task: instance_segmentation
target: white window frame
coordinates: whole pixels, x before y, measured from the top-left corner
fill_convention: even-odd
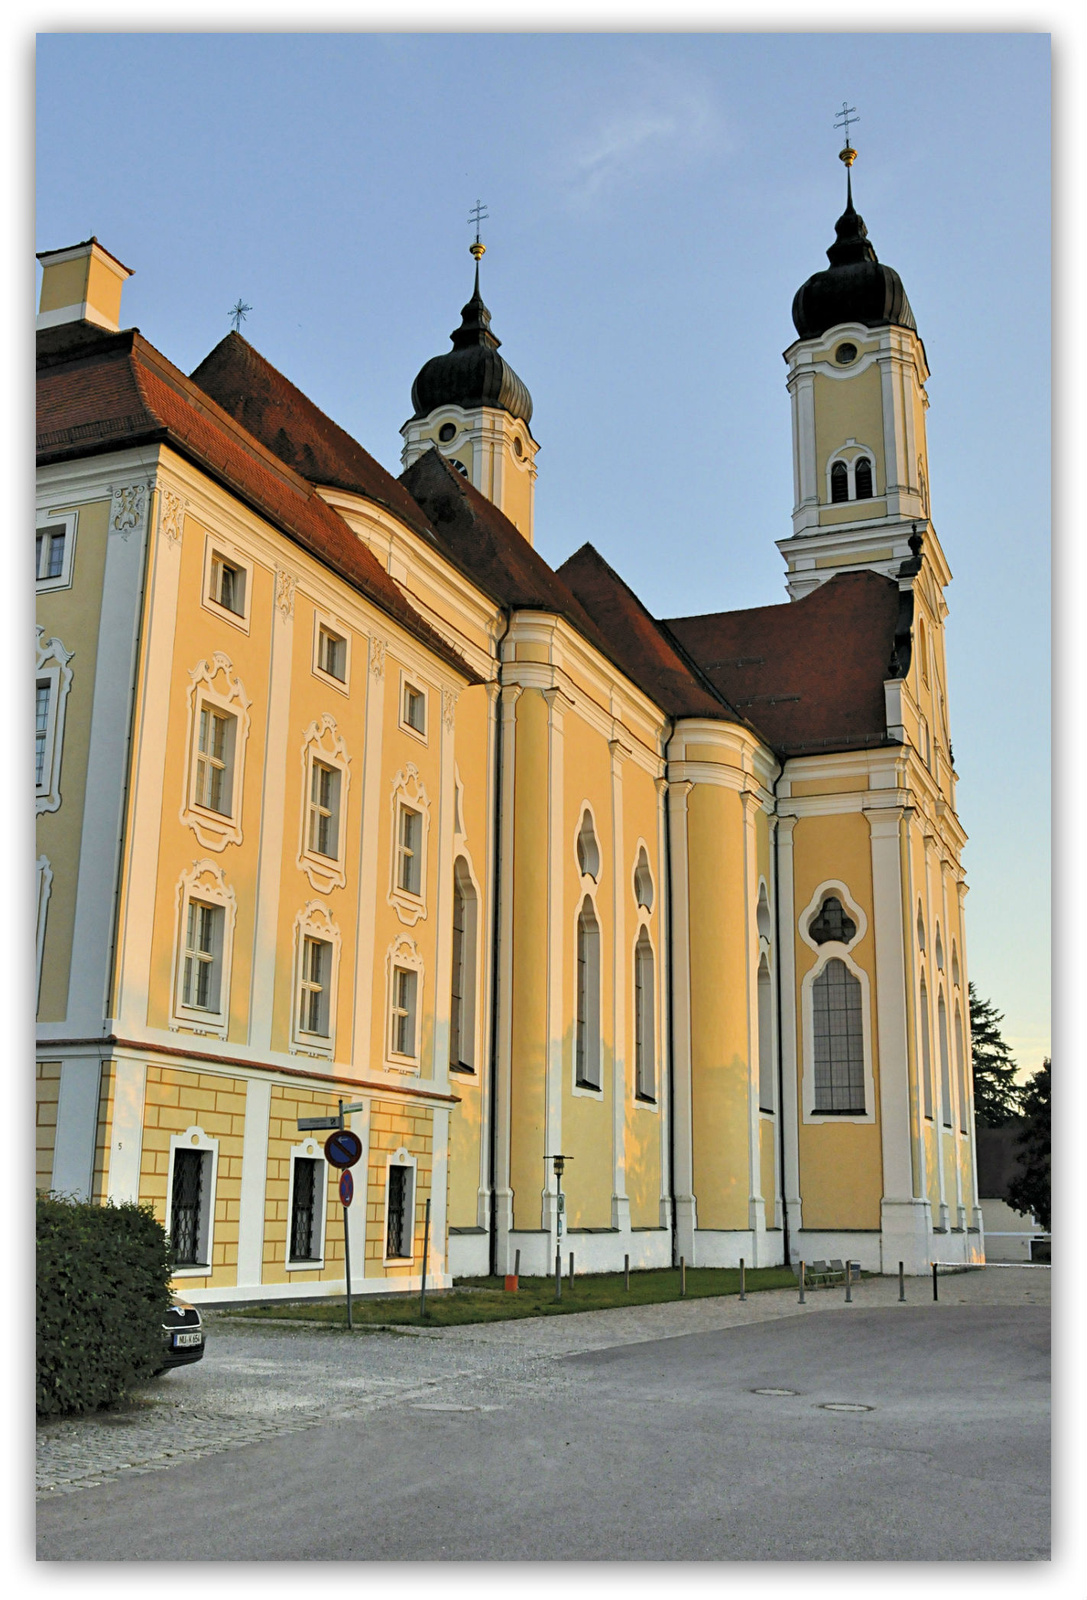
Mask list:
[[[336,1019],[341,939],[340,931],[328,907],[318,900],[311,900],[295,917],[290,1052],[326,1059],[335,1059]],[[301,1003],[304,980],[305,943],[307,939],[314,939],[330,946],[330,971],[326,991],[328,1034],[324,1035],[310,1033],[301,1027]]]
[[[41,593],[70,588],[74,569],[74,552],[79,512],[72,510],[58,513],[39,511],[36,517],[36,537],[45,528],[65,524],[65,549],[60,574],[52,578],[41,578],[36,575],[36,592]]]
[[[415,1226],[418,1196],[418,1161],[404,1146],[388,1156],[386,1163],[382,1233],[383,1265],[411,1265],[415,1259]],[[411,1251],[408,1255],[388,1256],[388,1240],[390,1173],[393,1167],[410,1170],[410,1203],[406,1208],[410,1221],[408,1232]]]
[[[391,813],[390,886],[387,899],[403,923],[412,926],[427,915],[427,891],[428,845],[430,821],[430,800],[416,767],[409,763],[395,775],[392,786]],[[419,861],[419,877],[420,891],[417,895],[400,887],[401,839],[401,813],[405,808],[421,814]]]
[[[40,986],[46,931],[48,907],[53,879],[53,873],[50,861],[46,855],[42,854],[37,858],[36,865],[36,1003],[40,992]]]
[[[313,1138],[308,1138],[302,1143],[289,1149],[290,1166],[288,1195],[286,1237],[284,1247],[285,1270],[292,1273],[319,1271],[324,1269],[328,1204],[328,1165],[321,1148]],[[315,1223],[318,1236],[316,1255],[312,1258],[294,1258],[291,1254],[296,1163],[301,1159],[318,1161],[318,1167],[315,1173]]]
[[[245,555],[229,540],[208,534],[205,543],[201,605],[213,615],[248,634],[250,629],[254,567],[253,559]],[[233,566],[244,575],[244,592],[242,609],[237,611],[220,603],[213,595],[214,567],[217,561]]]
[[[631,881],[635,905],[639,915],[643,912],[651,916],[656,900],[656,887],[648,850],[644,840],[639,838],[636,849]],[[642,885],[646,880],[648,884],[648,899],[642,898],[646,892]]]
[[[346,842],[351,763],[345,743],[332,716],[326,713],[309,725],[304,736],[301,752],[302,780],[303,784],[297,864],[316,891],[327,894],[334,888],[346,886]],[[337,855],[327,856],[310,847],[312,794],[314,767],[318,764],[339,772],[337,807]]]
[[[171,1136],[166,1203],[165,1229],[169,1238],[172,1230],[173,1192],[175,1157],[178,1150],[196,1150],[204,1156],[204,1188],[205,1204],[200,1218],[199,1259],[196,1264],[174,1266],[174,1277],[208,1277],[213,1272],[217,1174],[219,1140],[208,1136],[199,1125],[192,1125],[182,1133]]]
[[[842,880],[829,879],[820,883],[798,919],[797,928],[802,940],[815,954],[816,959],[801,980],[802,1043],[803,1053],[802,1078],[802,1119],[805,1124],[873,1124],[876,1119],[874,1084],[870,980],[868,974],[853,956],[868,934],[868,918]],[[815,1053],[813,985],[830,959],[840,959],[861,985],[861,1000],[865,1110],[862,1114],[815,1110]],[[858,929],[848,944],[837,941],[816,942],[807,930],[828,895],[835,895]]]
[[[413,940],[402,934],[389,948],[386,957],[385,1062],[389,1070],[418,1075],[421,1069],[424,985],[425,972],[422,956]],[[414,972],[416,979],[415,989],[414,1054],[407,1054],[394,1050],[396,1021],[397,975],[401,971]]]
[[[826,459],[825,471],[826,507],[832,508],[844,505],[869,504],[884,496],[879,488],[877,469],[878,459],[875,451],[867,446],[859,444],[852,438]],[[872,464],[872,495],[858,502],[856,496],[855,469],[857,461],[866,457]],[[832,468],[839,460],[845,464],[847,471],[848,497],[846,501],[832,501]]]
[[[314,610],[312,673],[323,683],[346,695],[350,693],[352,631],[346,625],[326,612]],[[344,675],[342,679],[326,670],[321,664],[321,645],[323,633],[328,633],[344,643]]]
[[[251,703],[229,657],[216,651],[210,660],[202,660],[190,672],[190,684],[187,692],[188,710],[187,745],[184,772],[184,791],[180,813],[181,822],[192,829],[204,849],[222,851],[229,843],[242,843],[242,805],[245,759],[250,722],[249,710]],[[235,718],[232,761],[230,812],[218,812],[197,804],[199,737],[201,711],[206,708],[221,711]]]
[[[603,1012],[602,995],[604,976],[603,931],[599,909],[594,894],[583,888],[579,894],[574,917],[574,992],[572,1048],[572,1092],[576,1095],[602,1100],[604,1086]],[[595,1083],[590,1078],[578,1079],[578,1004],[580,923],[586,901],[588,901],[596,924],[596,964],[595,983],[592,974],[588,975],[586,993],[586,1027],[588,1042],[595,1046],[595,1068],[597,1079]],[[589,874],[582,878],[583,885],[595,882]]]
[[[583,892],[595,893],[601,882],[603,854],[600,844],[600,833],[593,808],[589,800],[584,800],[579,808],[577,825],[574,837],[574,857]],[[588,821],[588,842],[596,858],[583,866],[581,856],[581,842],[584,832]]]
[[[60,781],[66,705],[73,675],[69,664],[74,655],[55,636],[45,641],[43,629],[39,624],[36,628],[36,656],[35,679],[36,686],[49,683],[49,698],[41,782],[36,782],[36,814],[57,811],[61,804]]]
[[[173,997],[170,1026],[226,1038],[229,1026],[230,992],[233,940],[236,917],[236,896],[233,888],[227,884],[222,867],[207,859],[195,863],[179,878],[176,894]],[[189,904],[193,901],[223,908],[219,980],[219,1007],[215,1012],[184,1004],[184,983]]]
[[[430,698],[427,686],[423,684],[419,678],[401,669],[400,678],[398,715],[400,729],[426,745],[429,741],[430,707]],[[423,725],[421,729],[409,721],[407,717],[409,692],[422,698],[423,714]]]

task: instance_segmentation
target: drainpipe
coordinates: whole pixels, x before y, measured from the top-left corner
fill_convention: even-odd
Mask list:
[[[774,910],[774,958],[775,970],[778,1102],[777,1109],[783,1241],[783,1261],[786,1266],[790,1265],[790,1246],[786,1183],[784,1067],[782,1037],[782,1002],[780,922],[780,896],[778,830],[778,785],[784,774],[784,760],[772,786],[775,822],[773,840]]]
[[[488,1151],[490,1200],[489,1213],[489,1274],[495,1276],[498,1269],[496,1195],[498,1129],[497,1124],[498,1097],[497,1088],[499,1009],[502,812],[502,756],[503,722],[501,697],[502,675],[501,649],[512,625],[512,608],[505,608],[505,625],[496,642],[497,683],[495,742],[494,857],[492,911],[492,965],[489,1105],[490,1109]]]
[[[675,1001],[673,950],[675,911],[672,892],[672,866],[670,812],[666,788],[665,797],[664,849],[664,892],[667,909],[667,938],[663,940],[668,1001],[668,1063],[667,1084],[668,1106],[668,1191],[670,1206],[671,1258],[673,1267],[678,1265],[678,1256],[674,1169],[675,1158],[674,1067],[674,1023]],[[676,717],[670,717],[668,736],[665,742],[665,762],[667,775],[667,753],[675,728]]]

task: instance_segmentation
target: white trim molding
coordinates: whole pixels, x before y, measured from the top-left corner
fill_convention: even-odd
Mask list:
[[[225,1038],[229,1029],[230,985],[234,928],[236,919],[236,896],[233,888],[227,884],[222,867],[208,859],[193,862],[192,867],[182,874],[177,885],[174,945],[175,965],[170,1023],[171,1030],[183,1029]],[[210,905],[223,911],[218,934],[219,949],[212,954],[218,967],[216,1008],[204,1008],[185,1003],[184,996],[188,907],[193,902]]]
[[[66,702],[72,679],[72,671],[69,664],[75,653],[66,649],[57,637],[44,641],[44,628],[36,625],[36,687],[49,686],[41,775],[36,782],[36,814],[57,811],[61,805],[60,780]]]
[[[328,1205],[328,1164],[317,1141],[311,1135],[300,1144],[290,1148],[289,1157],[290,1164],[284,1252],[284,1263],[287,1271],[293,1273],[318,1271],[324,1268],[326,1229]],[[296,1164],[299,1158],[316,1161],[318,1165],[314,1175],[314,1215],[315,1255],[308,1258],[295,1258],[291,1255]]]
[[[40,575],[38,571],[40,564],[40,552],[36,561],[36,591],[40,593],[71,588],[78,517],[78,510],[72,510],[53,513],[43,510],[37,511],[35,538],[40,534],[63,526],[64,546],[59,573],[51,577]],[[53,539],[51,535],[48,543],[51,557]]]
[[[334,718],[327,712],[310,724],[304,736],[301,752],[303,791],[297,864],[315,890],[325,894],[346,884],[346,835],[347,805],[350,780],[350,758]],[[335,810],[336,855],[325,855],[316,850],[310,842],[312,793],[314,769],[318,764],[338,774]]]
[[[241,844],[243,836],[241,816],[245,755],[250,723],[249,710],[251,703],[229,657],[221,652],[215,652],[210,661],[203,659],[190,672],[190,685],[187,692],[188,718],[183,798],[179,814],[183,824],[192,828],[203,848],[221,851],[230,843]],[[234,721],[229,767],[229,811],[221,811],[196,803],[200,715],[205,706],[222,711]]]
[[[198,1260],[195,1264],[177,1265],[173,1270],[174,1277],[209,1276],[213,1270],[213,1260],[217,1170],[219,1140],[208,1136],[199,1125],[192,1125],[182,1133],[171,1136],[166,1203],[165,1229],[168,1239],[171,1235],[173,1206],[173,1186],[176,1154],[178,1150],[196,1150],[205,1156],[203,1192],[204,1200],[199,1217],[199,1235],[197,1243]]]
[[[387,900],[404,924],[411,926],[427,916],[426,902],[428,854],[427,850],[430,822],[430,799],[414,763],[408,763],[393,777],[390,801],[392,825],[390,873],[390,885]],[[405,809],[421,816],[419,847],[418,894],[400,886],[401,818]]]
[[[410,1264],[414,1261],[415,1247],[415,1218],[418,1196],[418,1159],[402,1146],[394,1152],[389,1154],[386,1161],[385,1198],[382,1222],[382,1249],[384,1266]],[[409,1254],[391,1257],[387,1254],[388,1238],[390,1171],[394,1167],[410,1169],[410,1194],[405,1207]]]
[[[341,943],[340,931],[328,907],[318,900],[311,900],[296,916],[294,925],[290,1047],[292,1053],[334,1060],[339,967]],[[324,1019],[327,1025],[327,1033],[323,1035],[303,1030],[301,1023],[301,1011],[304,949],[307,938],[317,940],[330,947],[330,964],[324,1001]]]
[[[421,1066],[421,1043],[425,970],[422,956],[415,942],[405,934],[400,934],[386,951],[386,998],[384,1027],[385,1065],[389,1070],[419,1075]],[[395,986],[396,972],[413,972],[416,976],[414,1000],[413,1037],[414,1049],[411,1053],[394,1050],[394,1005],[397,999]]]

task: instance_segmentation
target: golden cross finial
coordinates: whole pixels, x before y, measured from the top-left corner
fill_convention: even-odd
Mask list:
[[[481,241],[480,234],[480,225],[483,219],[487,219],[489,214],[487,208],[477,199],[476,205],[470,213],[468,219],[469,224],[475,223],[475,240],[470,246],[470,252],[478,264],[486,248]]]
[[[855,107],[851,107],[843,100],[841,111],[837,114],[834,125],[836,129],[841,127],[845,138],[845,144],[839,157],[849,169],[856,159],[857,153],[850,143],[849,132],[850,125],[860,120]]]

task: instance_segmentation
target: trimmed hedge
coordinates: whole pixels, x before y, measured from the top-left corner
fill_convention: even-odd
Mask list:
[[[158,1371],[163,1357],[162,1326],[164,1313],[170,1302],[169,1283],[171,1274],[168,1241],[151,1208],[130,1203],[104,1206],[39,1194],[37,1202],[37,1414],[83,1413],[109,1404]]]

